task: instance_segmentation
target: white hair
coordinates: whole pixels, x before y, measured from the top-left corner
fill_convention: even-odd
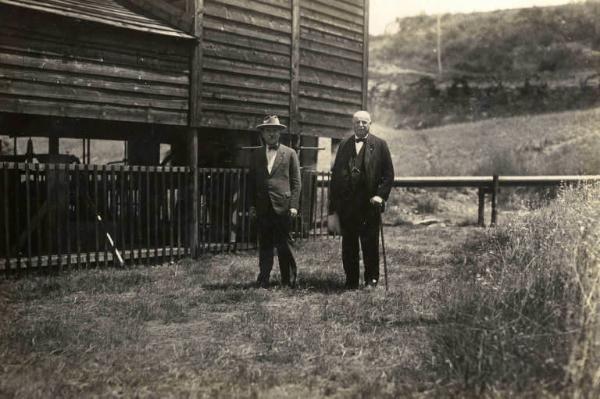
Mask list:
[[[370,113],[364,110],[359,110],[353,114],[353,120],[355,120],[360,117],[364,117],[368,118],[369,121],[371,121],[371,118]]]

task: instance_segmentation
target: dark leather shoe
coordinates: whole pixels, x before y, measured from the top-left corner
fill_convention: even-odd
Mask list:
[[[358,283],[355,284],[347,282],[345,284],[345,289],[351,290],[355,290],[359,288],[359,287]]]
[[[370,279],[365,283],[365,287],[368,288],[376,288],[378,284],[378,281],[375,279]]]
[[[270,285],[268,280],[257,280],[256,284],[257,288],[269,289]]]

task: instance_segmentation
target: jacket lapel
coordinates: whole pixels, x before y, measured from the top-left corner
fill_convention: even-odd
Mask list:
[[[279,145],[271,171],[270,175],[274,175],[273,174],[282,161],[283,159],[283,151],[281,145]]]
[[[367,176],[369,176],[370,166],[370,162],[372,158],[373,155],[374,145],[372,141],[372,136],[370,133],[367,137],[365,144],[364,142],[363,150],[365,151],[364,156],[364,160],[365,172]]]
[[[259,153],[257,158],[258,160],[258,170],[262,170],[266,176],[267,174],[268,176],[268,161],[266,155],[266,147],[264,146],[256,150],[260,152]]]
[[[353,136],[347,140],[343,147],[339,149],[343,167],[347,169],[350,174],[351,170],[350,160],[355,154],[355,146]]]

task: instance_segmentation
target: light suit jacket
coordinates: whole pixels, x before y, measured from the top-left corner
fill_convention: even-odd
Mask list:
[[[264,146],[254,150],[252,154],[251,159],[248,188],[248,198],[250,206],[255,206],[259,217],[265,215],[268,211],[268,205],[271,204],[276,214],[282,215],[288,212],[290,208],[298,209],[301,188],[300,167],[298,157],[294,150],[280,143],[278,148],[271,172],[268,172],[267,165],[266,150]]]

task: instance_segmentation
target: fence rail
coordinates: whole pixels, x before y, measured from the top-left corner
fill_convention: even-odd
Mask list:
[[[484,226],[485,212],[485,201],[486,195],[490,195],[491,211],[491,224],[496,225],[498,217],[498,192],[501,187],[544,187],[588,183],[600,181],[600,175],[570,175],[538,176],[501,176],[496,175],[476,177],[466,176],[436,177],[396,177],[394,180],[394,187],[418,187],[422,188],[433,187],[469,187],[478,189],[478,225]]]
[[[497,208],[498,192],[501,187],[543,187],[578,184],[596,182],[600,181],[600,175],[557,175],[535,176],[503,176],[496,175],[492,176],[438,176],[416,177],[395,177],[393,187],[402,188],[478,188],[478,225],[484,226],[485,206],[485,201],[486,195],[490,195],[491,211],[491,225],[497,224],[498,213]],[[329,180],[320,179],[317,186],[324,187],[330,185]]]
[[[99,165],[2,163],[0,167],[0,272],[8,273],[33,270],[98,267],[111,265],[164,263],[191,256],[191,236],[195,225],[192,221],[194,171],[188,167],[163,167]],[[198,169],[197,233],[199,254],[256,249],[256,226],[248,211],[249,205],[247,195],[248,171],[244,169]],[[397,177],[394,182],[394,187],[475,187],[479,193],[479,223],[483,224],[486,194],[491,196],[493,225],[497,219],[497,195],[500,187],[528,186],[545,186],[600,181],[600,176],[508,176],[460,177]],[[296,239],[314,239],[327,236],[327,206],[331,177],[330,173],[303,170],[300,215],[294,222],[292,235]]]

